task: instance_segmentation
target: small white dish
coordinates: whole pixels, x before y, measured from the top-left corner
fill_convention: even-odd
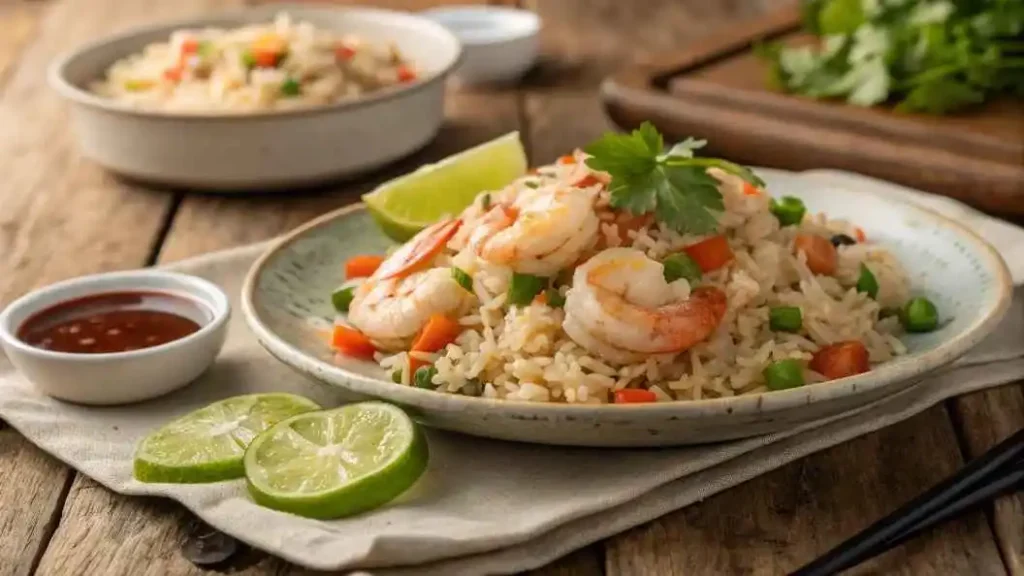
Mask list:
[[[450,30],[463,45],[464,59],[453,75],[463,84],[505,83],[517,80],[532,67],[537,57],[540,18],[531,11],[492,6],[464,6],[439,8],[425,11],[420,14],[441,24]]]
[[[62,400],[91,405],[109,405],[131,403],[160,396],[182,387],[194,380],[210,366],[224,344],[230,311],[229,299],[220,288],[201,278],[177,273],[155,270],[138,270],[84,276],[57,283],[30,293],[16,300],[0,313],[0,343],[11,363],[43,393]],[[21,340],[18,335],[20,328],[35,316],[61,304],[96,295],[123,292],[159,293],[187,300],[196,307],[196,317],[189,317],[201,326],[198,331],[165,344],[124,352],[90,354],[61,352],[35,347]]]
[[[323,183],[378,168],[412,153],[431,142],[444,120],[444,81],[460,60],[460,43],[447,29],[431,20],[404,12],[356,7],[319,7],[297,4],[276,4],[241,9],[223,14],[144,27],[94,42],[56,60],[49,69],[50,85],[71,103],[73,127],[84,155],[116,173],[147,182],[199,190],[226,191],[271,191]],[[221,27],[228,28],[271,21],[278,12],[288,13],[296,22],[308,22],[316,28],[354,34],[380,42],[393,42],[421,73],[421,78],[407,85],[381,90],[353,100],[316,107],[245,114],[233,113],[190,114],[141,109],[89,92],[87,84],[100,78],[114,61],[138,52],[152,42],[165,41],[173,31],[183,28]]]

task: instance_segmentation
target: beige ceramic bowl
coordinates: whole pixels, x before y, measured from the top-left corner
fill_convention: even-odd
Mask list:
[[[72,104],[74,128],[84,154],[115,173],[155,183],[204,190],[269,190],[315,184],[380,167],[425,146],[435,136],[443,120],[444,80],[460,61],[461,48],[457,39],[440,24],[408,13],[365,8],[270,5],[205,18],[175,22],[138,29],[98,41],[56,60],[50,70],[51,85]],[[172,31],[180,28],[214,26],[230,28],[253,23],[269,22],[278,12],[286,12],[299,21],[307,21],[319,28],[353,33],[376,41],[393,42],[424,74],[411,85],[383,90],[350,102],[300,110],[274,111],[243,115],[219,113],[200,115],[139,110],[87,91],[88,84],[100,78],[112,63],[156,41],[165,41]]]

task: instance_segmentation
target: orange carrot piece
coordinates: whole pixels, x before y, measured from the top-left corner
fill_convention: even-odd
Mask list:
[[[193,54],[197,52],[199,47],[199,41],[193,38],[183,40],[180,48],[181,54],[184,55]]]
[[[335,325],[331,341],[332,346],[340,352],[348,356],[369,360],[373,358],[376,348],[367,337],[357,330],[343,325]]]
[[[858,242],[862,243],[866,242],[866,236],[862,228],[858,226],[859,227],[855,227],[855,236]]]
[[[356,49],[344,44],[340,44],[335,47],[335,53],[336,59],[341,60],[348,60],[352,58],[356,53]]]
[[[749,182],[743,181],[743,191],[744,195],[751,196],[757,196],[761,194],[761,190]]]
[[[576,162],[575,156],[572,154],[567,154],[562,156],[558,159],[558,163],[564,165],[575,164]]]
[[[163,74],[164,78],[172,82],[180,82],[182,77],[183,68],[179,67],[169,68],[165,70]]]
[[[702,271],[706,273],[723,267],[734,259],[734,255],[724,235],[717,235],[706,239],[698,243],[688,246],[683,249],[698,265]]]
[[[400,65],[397,70],[397,79],[401,82],[410,82],[416,80],[417,76],[416,72],[410,67],[405,65]]]
[[[462,330],[462,326],[455,320],[447,317],[442,314],[432,314],[424,327],[412,344],[411,351],[436,352],[455,340]]]
[[[450,238],[455,235],[462,223],[460,219],[453,219],[438,222],[421,231],[382,263],[377,271],[379,278],[383,280],[395,277],[404,277],[428,265],[441,251]]]
[[[855,340],[836,343],[820,349],[813,355],[808,367],[832,380],[866,372],[870,369],[869,356],[867,349],[861,342]]]
[[[835,246],[827,239],[820,236],[808,234],[797,234],[794,240],[794,249],[795,253],[803,252],[806,256],[808,268],[815,274],[828,275],[834,275],[837,265],[837,252]]]
[[[374,274],[381,265],[385,261],[384,257],[376,255],[357,255],[348,260],[345,265],[345,273],[346,279],[368,277]]]
[[[598,177],[593,174],[588,174],[576,182],[575,186],[582,188],[590,187],[596,185],[600,184],[604,184]]]
[[[632,389],[626,388],[614,392],[614,403],[618,404],[639,403],[648,403],[655,402],[657,398],[653,391],[641,389]]]

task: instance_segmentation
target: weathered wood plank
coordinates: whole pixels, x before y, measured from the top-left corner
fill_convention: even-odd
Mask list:
[[[0,20],[3,24],[4,34],[0,36],[0,90],[23,49],[37,29],[39,21],[48,5],[48,2],[28,2],[24,0],[0,0]]]
[[[46,8],[47,15],[34,27],[27,15],[45,8],[28,8],[14,25],[19,39],[34,28],[37,34],[13,66],[8,62],[7,82],[0,98],[0,168],[5,175],[0,190],[0,302],[6,302],[39,285],[90,272],[139,266],[145,263],[152,244],[167,215],[171,196],[122,183],[79,156],[68,128],[68,109],[47,87],[44,72],[52,57],[111,29],[163,13],[173,14],[189,8],[191,2],[168,4],[156,1],[114,3],[107,0],[64,0]],[[71,471],[34,448],[13,431],[0,432],[0,574],[31,574],[59,516]]]
[[[606,541],[606,568],[609,574],[658,574],[779,573],[810,559],[955,470],[962,461],[946,411],[935,409],[904,424],[808,458],[699,504]],[[771,2],[726,3],[666,2],[626,3],[594,0],[535,3],[546,24],[542,40],[546,57],[545,65],[531,77],[533,88],[526,90],[526,111],[535,163],[549,162],[572,147],[587,143],[610,127],[602,112],[595,89],[606,72],[702,37],[744,15],[773,7]],[[878,560],[874,565],[884,571],[935,573],[931,566],[950,567],[953,573],[1001,573],[1001,565],[988,524],[977,514],[951,524]],[[909,463],[903,455],[912,453],[916,457]]]
[[[942,405],[905,422],[811,456],[611,540],[607,550],[609,575],[650,574],[736,574],[769,575],[786,573],[802,565],[925,490],[938,479],[954,472],[962,463],[958,452],[949,448],[957,440]],[[1003,574],[1004,570],[984,515],[978,512],[928,533],[851,571],[857,574]]]
[[[977,457],[997,443],[1024,427],[1024,384],[1019,383],[954,399],[950,404],[959,435],[962,440],[969,458]],[[1018,492],[996,499],[990,511],[995,537],[1008,572],[1014,576],[1024,576],[1024,492]]]
[[[164,263],[211,251],[250,243],[274,237],[323,212],[358,200],[358,194],[371,189],[374,183],[408,171],[422,163],[431,161],[517,128],[519,115],[516,96],[512,94],[467,93],[454,91],[450,93],[446,125],[436,141],[425,150],[397,166],[364,179],[331,187],[314,193],[268,196],[216,196],[188,195],[181,204],[158,259]],[[90,573],[191,575],[203,573],[180,555],[179,550],[194,522],[192,515],[175,503],[123,498],[111,493],[80,475],[74,482],[66,504],[64,518],[42,560],[38,574]],[[307,572],[255,551],[249,551],[232,560],[231,569],[244,574],[298,574]]]

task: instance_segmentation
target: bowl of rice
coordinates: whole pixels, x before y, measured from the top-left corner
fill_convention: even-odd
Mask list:
[[[859,408],[904,389],[965,353],[994,328],[1009,306],[1012,281],[999,254],[970,230],[926,209],[784,171],[752,171],[723,161],[680,157],[676,165],[693,169],[674,181],[708,198],[708,219],[700,233],[682,230],[661,209],[641,216],[623,206],[622,185],[586,152],[578,151],[485,194],[459,214],[433,224],[398,249],[381,234],[363,206],[347,207],[303,226],[273,246],[254,265],[243,289],[243,312],[261,344],[277,358],[309,376],[362,397],[380,398],[403,405],[427,425],[486,437],[549,444],[593,446],[661,446],[710,442],[790,430],[801,424]]]
[[[50,84],[71,103],[73,126],[84,154],[115,173],[149,182],[202,190],[270,190],[317,184],[377,168],[412,153],[432,140],[443,122],[444,81],[461,59],[460,42],[439,24],[413,14],[369,8],[273,5],[244,9],[207,18],[150,26],[105,38],[56,60],[50,68]]]

